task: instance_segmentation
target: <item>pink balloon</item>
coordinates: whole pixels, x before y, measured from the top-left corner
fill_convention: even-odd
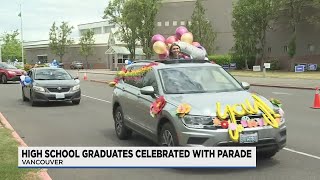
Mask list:
[[[172,44],[175,42],[177,42],[179,39],[175,36],[171,36],[167,38],[166,41],[165,41],[167,45]]]
[[[153,36],[151,42],[152,40],[152,44],[153,44],[157,41],[165,42],[165,38],[160,34],[157,34]]]
[[[182,26],[181,26],[177,28],[176,31],[176,35],[178,39],[180,39],[182,35],[189,32],[186,27]]]
[[[193,42],[192,45],[197,47],[201,46],[199,42]]]

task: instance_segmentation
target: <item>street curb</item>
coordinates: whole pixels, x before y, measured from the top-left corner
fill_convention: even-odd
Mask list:
[[[90,80],[90,82],[94,82],[99,83],[108,84],[109,82],[109,81],[95,80]]]
[[[309,90],[314,90],[317,88],[303,87],[287,86],[270,85],[262,84],[249,84],[252,86],[268,87],[281,88],[294,89]],[[107,84],[112,81],[93,80],[89,80],[92,82],[101,83]]]
[[[108,72],[89,72],[79,71],[79,73],[83,73],[92,74],[99,74],[110,75],[114,75],[117,73],[115,72],[116,73]]]
[[[0,123],[4,125],[3,126],[11,131],[12,131],[12,135],[15,139],[20,145],[22,147],[28,147],[27,145],[22,139],[19,135],[13,128],[7,120],[0,111]],[[47,169],[40,169],[40,172],[38,172],[39,174],[39,178],[42,180],[52,180],[48,173],[47,174]]]

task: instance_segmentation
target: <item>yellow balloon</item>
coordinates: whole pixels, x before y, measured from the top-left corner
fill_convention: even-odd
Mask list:
[[[167,47],[166,49],[166,44],[164,42],[160,41],[156,41],[153,45],[153,50],[158,54],[162,54],[166,53]]]
[[[181,41],[191,44],[193,43],[193,34],[189,32],[184,34],[181,36]]]

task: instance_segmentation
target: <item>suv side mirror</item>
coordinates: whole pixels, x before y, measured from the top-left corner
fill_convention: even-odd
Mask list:
[[[148,95],[154,95],[155,91],[153,87],[151,86],[147,86],[140,89],[141,94]]]
[[[250,84],[246,82],[242,82],[241,84],[245,90],[249,90],[250,88]]]

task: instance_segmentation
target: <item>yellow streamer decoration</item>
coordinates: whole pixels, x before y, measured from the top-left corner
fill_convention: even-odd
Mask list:
[[[217,110],[216,108],[217,117],[220,119],[227,119],[229,116],[229,123],[233,123],[237,124],[236,117],[237,116],[239,117],[247,115],[256,114],[261,110],[263,113],[262,115],[264,119],[264,123],[267,125],[270,125],[275,128],[279,128],[279,122],[280,121],[276,120],[282,116],[280,114],[276,114],[272,108],[271,108],[262,100],[256,95],[252,93],[252,96],[254,100],[253,107],[251,104],[249,100],[245,100],[245,103],[241,104],[236,104],[232,106],[228,105],[224,108],[224,112],[222,114],[221,110],[221,106],[220,101],[216,103]],[[229,129],[228,131],[230,138],[233,142],[238,142],[239,140],[239,135],[243,130],[244,129],[242,125],[237,125],[237,128],[234,130]],[[241,107],[241,111],[237,111],[237,107]]]

